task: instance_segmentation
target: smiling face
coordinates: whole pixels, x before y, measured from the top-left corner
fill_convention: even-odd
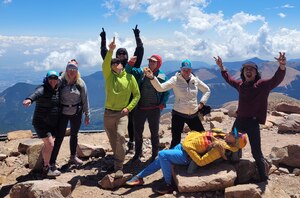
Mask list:
[[[245,78],[245,81],[249,82],[254,81],[256,76],[257,72],[255,68],[251,66],[244,66],[243,69],[243,74]]]
[[[185,68],[181,68],[181,73],[182,77],[186,80],[190,79],[190,77],[192,70],[190,69]]]
[[[78,68],[76,66],[70,65],[68,67],[67,65],[66,71],[69,78],[69,79],[74,80],[75,80],[76,77],[78,72]]]
[[[56,76],[49,76],[48,78],[48,82],[53,89],[55,89],[56,85],[57,87],[58,81],[58,77]]]
[[[151,59],[149,59],[149,69],[150,67],[151,71],[154,71],[157,66],[158,62]]]

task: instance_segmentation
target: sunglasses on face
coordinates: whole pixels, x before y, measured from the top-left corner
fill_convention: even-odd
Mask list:
[[[156,61],[150,59],[149,62],[155,63]]]
[[[119,52],[121,53],[118,53],[118,55],[125,55],[127,54],[123,52]]]
[[[75,68],[69,68],[66,70],[71,71],[77,71],[79,69]]]
[[[51,76],[47,78],[50,80],[58,80],[58,77],[56,76]]]

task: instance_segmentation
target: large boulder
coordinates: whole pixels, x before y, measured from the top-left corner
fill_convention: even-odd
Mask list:
[[[12,131],[7,133],[7,139],[10,140],[23,139],[28,138],[32,138],[33,136],[32,131],[30,130],[19,130],[17,131]]]
[[[300,133],[300,114],[291,114],[287,116],[286,120],[278,125],[278,133]]]
[[[26,154],[27,153],[27,149],[35,145],[42,145],[44,144],[42,140],[40,139],[27,139],[29,140],[25,140],[19,143],[18,147],[18,151],[23,154]]]
[[[269,157],[273,164],[277,166],[284,165],[297,168],[300,168],[300,145],[289,145],[281,148],[275,147],[272,148],[271,153]]]
[[[38,172],[42,170],[43,166],[43,162],[42,153],[41,151],[44,144],[36,144],[38,145],[34,145],[28,148],[26,154],[27,152],[28,158],[29,168],[33,170]]]
[[[282,103],[278,103],[275,108],[277,112],[278,111],[283,112],[289,114],[293,113],[300,114],[300,106],[296,104],[291,104],[284,102],[280,102]]]
[[[19,183],[13,186],[10,192],[10,197],[13,198],[22,198],[26,197],[33,198],[40,198],[44,197],[51,198],[65,198],[63,197],[71,198],[71,184],[59,182],[55,180],[46,180],[27,181],[25,182]]]
[[[217,164],[212,164],[208,166],[198,168],[195,173],[187,173],[187,166],[174,166],[173,171],[173,177],[176,184],[178,188],[179,192],[192,192],[209,191],[213,191],[225,189],[226,187],[233,186],[234,182],[237,177],[237,174],[235,168],[232,164],[226,163],[215,163]]]
[[[94,146],[87,144],[78,144],[76,151],[77,149],[77,156],[80,157],[84,158],[93,157],[104,157],[106,153],[104,149],[98,146]]]

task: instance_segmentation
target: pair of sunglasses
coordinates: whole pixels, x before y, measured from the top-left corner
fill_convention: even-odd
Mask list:
[[[51,80],[58,80],[58,77],[56,76],[49,76],[48,79]]]

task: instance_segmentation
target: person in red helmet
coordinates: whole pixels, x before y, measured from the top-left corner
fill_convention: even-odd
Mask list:
[[[134,121],[135,141],[135,154],[131,161],[140,161],[140,157],[142,154],[143,136],[144,126],[147,119],[148,121],[151,134],[152,153],[151,162],[155,159],[158,153],[159,149],[159,123],[161,112],[166,106],[167,101],[169,96],[169,91],[162,92],[158,92],[152,85],[149,79],[150,78],[146,78],[142,69],[129,66],[134,64],[136,57],[133,57],[129,62],[129,63],[126,67],[126,72],[134,75],[138,82],[141,95],[139,102],[135,111]],[[166,75],[162,72],[160,68],[162,64],[162,60],[161,56],[155,54],[148,58],[148,66],[143,69],[148,69],[152,71],[154,76],[156,76],[161,83],[164,83],[167,79]]]

